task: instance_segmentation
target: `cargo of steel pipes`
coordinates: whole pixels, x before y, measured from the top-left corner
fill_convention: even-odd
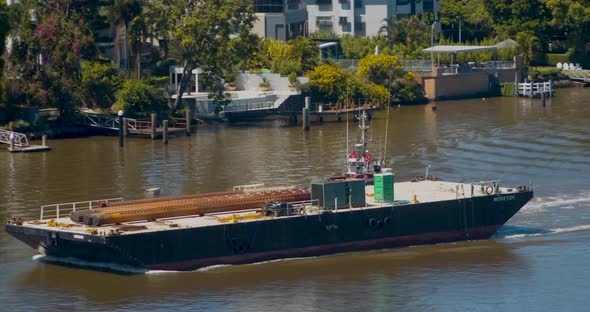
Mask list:
[[[289,202],[310,200],[311,193],[309,189],[283,189],[271,191],[236,191],[200,194],[192,196],[173,197],[151,200],[144,200],[125,202],[119,202],[112,206],[89,210],[71,212],[70,219],[75,222],[95,226],[125,222],[147,220],[194,215],[202,215],[210,213],[233,211],[248,209],[262,208],[265,202]]]

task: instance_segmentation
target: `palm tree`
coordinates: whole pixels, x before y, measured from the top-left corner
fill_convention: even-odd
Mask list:
[[[128,42],[127,37],[129,26],[132,20],[142,12],[142,4],[141,0],[111,0],[112,2],[104,7],[101,13],[106,19],[109,24],[114,27],[116,32],[115,39],[115,47],[117,59],[117,66],[120,67],[120,49],[121,37],[123,37],[124,46],[123,44],[125,60],[125,68],[128,72],[129,66],[128,61],[129,55]],[[124,31],[122,36],[121,34],[121,27]]]
[[[385,24],[380,28],[379,33],[385,37],[388,44],[391,48],[397,42],[401,41],[405,41],[406,31],[406,25],[407,23],[403,20],[399,19],[395,16],[390,17],[384,20]]]

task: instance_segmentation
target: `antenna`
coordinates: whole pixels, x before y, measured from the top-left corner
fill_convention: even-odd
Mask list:
[[[348,110],[346,110],[346,159],[348,159],[350,154],[349,151],[349,119]],[[346,82],[346,100],[348,103],[348,94],[349,90],[348,85],[348,79]]]
[[[388,91],[389,93],[387,107],[386,127],[385,132],[385,139],[383,157],[383,165],[385,165],[385,162],[387,150],[388,127],[390,111],[391,93],[392,77],[392,73],[390,73],[389,78],[389,87]]]

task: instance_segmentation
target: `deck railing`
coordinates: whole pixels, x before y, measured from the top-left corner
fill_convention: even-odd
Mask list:
[[[69,215],[72,212],[79,210],[90,210],[98,207],[99,203],[103,202],[106,203],[114,202],[118,202],[123,200],[123,198],[111,198],[107,199],[103,199],[86,201],[65,203],[53,204],[45,205],[41,206],[40,216],[40,220],[51,219],[57,219],[61,216]]]

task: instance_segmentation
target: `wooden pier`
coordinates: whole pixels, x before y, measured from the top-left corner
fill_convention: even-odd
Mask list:
[[[191,124],[190,109],[186,114],[186,118],[171,118],[167,120],[171,126],[166,128],[163,124],[159,125],[156,114],[152,114],[151,118],[138,119],[132,118],[121,118],[123,123],[122,129],[124,136],[134,136],[154,139],[163,137],[165,134],[175,136],[181,134],[191,135],[192,129],[198,124]],[[108,130],[119,131],[120,122],[118,117],[114,116],[90,113],[84,113],[84,124],[89,127]]]

